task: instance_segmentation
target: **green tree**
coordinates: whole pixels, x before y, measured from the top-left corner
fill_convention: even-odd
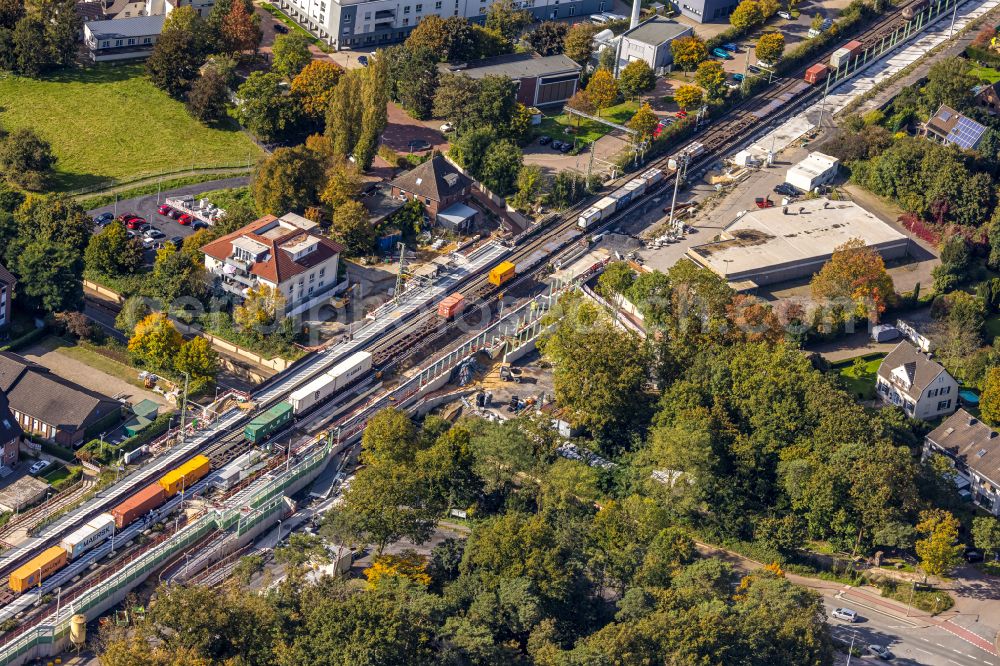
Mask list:
[[[185,17],[195,11],[190,7],[178,7],[167,20],[150,56],[146,61],[146,71],[152,83],[176,99],[183,99],[192,84],[199,75],[199,68],[202,63],[202,53],[197,34],[186,24]],[[201,20],[195,13],[189,25],[197,25]]]
[[[969,73],[970,64],[962,58],[952,57],[942,59],[932,65],[927,74],[927,82],[922,90],[922,104],[924,111],[928,114],[934,114],[942,103],[960,111],[965,111],[974,106],[972,88],[976,86],[978,82],[976,78]]]
[[[445,21],[440,15],[432,14],[421,19],[407,37],[403,47],[409,51],[425,50],[439,55],[442,60],[447,60],[451,57],[448,48],[448,35],[445,28]]]
[[[588,537],[590,556],[590,567],[597,571],[605,583],[614,586],[622,595],[642,565],[649,545],[658,534],[667,527],[668,519],[667,513],[653,499],[632,495],[619,502],[612,500],[606,503],[594,518]]]
[[[701,88],[693,85],[680,85],[674,93],[674,100],[681,109],[689,109],[698,106],[702,103],[703,95]]]
[[[516,194],[510,199],[510,203],[517,209],[523,211],[529,211],[537,201],[539,197],[543,178],[541,168],[536,165],[525,165],[518,172],[516,186]]]
[[[758,39],[756,47],[756,55],[758,59],[773,64],[777,62],[782,57],[785,46],[785,39],[782,33],[778,32],[767,32]]]
[[[708,58],[708,50],[704,41],[694,35],[690,35],[673,40],[670,45],[673,61],[675,65],[684,71],[694,71],[699,64]]]
[[[362,70],[351,70],[344,75],[334,90],[327,110],[325,135],[331,142],[331,154],[344,159],[352,154],[360,136],[364,112],[364,101],[362,97]]]
[[[972,533],[975,546],[987,553],[993,552],[995,559],[1000,559],[1000,520],[991,516],[977,516],[973,518]]]
[[[279,216],[291,211],[300,211],[317,202],[319,193],[324,183],[324,170],[322,161],[314,152],[303,146],[298,146],[291,148],[279,148],[261,161],[255,169],[252,186],[254,198],[258,210],[263,213]]]
[[[175,355],[173,363],[174,369],[178,372],[187,372],[194,379],[213,379],[218,371],[218,355],[205,338],[198,336],[182,344]]]
[[[312,60],[292,79],[291,88],[293,94],[297,96],[303,114],[317,124],[322,125],[325,118],[336,86],[344,72],[343,68],[335,63],[322,60]]]
[[[505,196],[513,191],[518,174],[522,166],[523,158],[522,152],[515,143],[507,139],[503,139],[492,144],[487,150],[483,158],[481,169],[481,178],[484,185],[498,195]]]
[[[1000,367],[991,367],[987,372],[982,385],[982,392],[980,402],[980,412],[984,421],[993,426],[1000,425]]]
[[[487,11],[485,25],[487,29],[495,32],[508,42],[512,42],[516,40],[524,29],[534,21],[529,12],[517,9],[513,0],[497,0],[490,5]]]
[[[555,55],[564,51],[564,43],[569,31],[569,26],[564,22],[545,21],[526,35],[526,40],[533,50],[544,56]]]
[[[326,183],[320,194],[320,200],[331,208],[335,209],[356,197],[361,193],[362,175],[356,166],[348,160],[334,158],[325,172]]]
[[[397,47],[386,50],[384,55],[389,58],[388,65],[391,81],[393,81],[394,98],[413,118],[422,119],[430,117],[438,76],[437,64],[438,58],[435,52],[425,48],[412,49],[405,47]],[[429,17],[420,23],[428,21]]]
[[[610,106],[614,103],[618,96],[618,86],[611,72],[605,69],[598,69],[591,77],[586,87],[586,91],[587,97],[597,110],[599,115],[601,110]]]
[[[956,543],[958,539],[959,522],[951,513],[940,509],[923,510],[915,530],[925,537],[917,541],[915,545],[916,552],[921,562],[921,567],[926,575],[945,576],[961,562],[963,546]]]
[[[15,73],[27,77],[36,77],[44,71],[48,64],[45,49],[40,46],[45,44],[45,25],[42,19],[33,13],[22,16],[17,22],[10,37],[15,54],[12,59],[15,65],[14,69]]]
[[[199,298],[207,288],[203,264],[193,260],[189,254],[176,250],[173,244],[168,244],[157,251],[152,273],[147,282],[147,292],[152,296],[161,300],[161,308],[166,309],[182,306],[181,298]]]
[[[51,66],[65,67],[74,64],[77,54],[77,36],[83,28],[83,21],[81,15],[76,10],[76,3],[72,0],[39,0],[37,7],[41,18],[45,26],[45,46],[48,61]]]
[[[618,85],[623,94],[632,98],[636,97],[641,93],[651,90],[655,87],[656,79],[654,72],[644,60],[637,59],[632,61],[622,69],[619,78]]]
[[[172,365],[173,359],[183,343],[183,338],[167,317],[161,313],[154,313],[149,315],[138,324],[128,342],[128,352],[147,367],[154,370],[160,370],[169,369]]]
[[[588,61],[593,53],[593,38],[601,28],[593,23],[581,22],[571,26],[563,41],[565,55],[578,63],[584,63]]]
[[[360,134],[353,150],[355,159],[362,170],[368,170],[373,162],[381,136],[388,122],[389,62],[380,54],[370,59],[368,67],[364,71],[362,79],[361,90],[364,100]]]
[[[145,298],[141,296],[130,296],[122,305],[122,307],[115,319],[115,328],[131,338],[138,324],[151,314],[151,310]]]
[[[496,141],[496,134],[493,129],[484,127],[473,129],[461,135],[452,145],[450,153],[452,157],[476,178],[481,178],[483,164],[488,150]]]
[[[124,225],[118,222],[114,222],[92,236],[86,250],[84,260],[87,269],[108,276],[119,276],[133,273],[142,266],[142,245],[136,240],[128,237]]]
[[[615,300],[620,295],[626,294],[635,281],[636,274],[626,261],[616,261],[609,264],[599,278],[597,288],[598,293],[606,299]]]
[[[225,117],[228,100],[229,90],[221,73],[213,67],[206,67],[200,76],[195,80],[187,97],[186,105],[188,110],[195,118],[204,123],[216,123]]]
[[[352,200],[344,203],[335,209],[332,220],[331,231],[335,238],[344,245],[349,255],[355,257],[370,256],[374,250],[375,236],[375,230],[369,219],[369,213],[363,204]]]
[[[300,74],[312,61],[312,54],[309,48],[310,42],[304,35],[295,32],[283,35],[279,34],[275,40],[272,50],[273,58],[272,69],[290,81]]]
[[[709,60],[699,64],[695,76],[695,82],[705,90],[709,98],[719,99],[724,96],[725,90],[726,74],[720,62],[713,60]]]
[[[84,263],[78,249],[64,243],[39,239],[18,243],[11,267],[12,272],[18,277],[18,301],[30,309],[47,312],[60,312],[78,310],[83,306],[82,274]]]
[[[257,71],[252,73],[240,87],[237,92],[236,116],[238,121],[252,133],[263,141],[273,141],[294,125],[298,118],[298,108],[294,99],[286,93],[281,76],[275,73],[266,73]]]
[[[730,23],[736,28],[744,31],[764,23],[765,18],[760,5],[756,0],[742,0],[734,10],[730,17]]]
[[[10,183],[31,190],[43,190],[50,178],[57,159],[52,152],[50,144],[42,139],[32,129],[22,128],[4,136],[0,132],[0,169]]]
[[[636,131],[640,140],[651,138],[659,123],[659,118],[652,110],[649,104],[645,102],[628,123],[629,128]]]
[[[0,0],[0,28],[11,30],[15,27],[17,23],[26,13],[26,8],[23,0]]]

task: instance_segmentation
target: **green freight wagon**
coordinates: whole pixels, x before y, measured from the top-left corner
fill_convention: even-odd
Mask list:
[[[255,444],[259,444],[265,440],[274,432],[278,430],[291,421],[293,414],[292,406],[286,402],[282,402],[255,417],[250,423],[245,426],[244,435],[247,440]]]

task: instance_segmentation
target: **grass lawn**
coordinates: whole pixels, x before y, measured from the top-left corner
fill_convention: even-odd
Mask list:
[[[82,345],[53,336],[45,343],[46,348],[51,348],[59,353],[85,364],[95,369],[122,380],[138,388],[145,388],[143,383],[138,377],[138,369],[118,362]]]
[[[545,117],[539,125],[535,127],[535,136],[547,135],[556,140],[571,141],[576,138],[579,143],[588,144],[593,142],[610,132],[613,128],[595,121],[564,113],[556,116]],[[600,117],[617,124],[624,125],[635,113],[639,107],[637,102],[628,101],[602,110]],[[576,126],[579,120],[579,128]]]
[[[983,66],[985,67],[975,67],[971,69],[969,73],[973,76],[982,80],[987,81],[992,84],[1000,80],[1000,71],[993,68]]]
[[[234,123],[221,129],[209,128],[192,118],[183,105],[152,85],[144,75],[142,64],[116,65],[103,64],[81,69],[64,71],[36,80],[0,74],[0,124],[9,130],[25,127],[33,129],[51,144],[58,158],[54,189],[65,191],[96,185],[112,179],[130,180],[143,176],[202,167],[240,166],[256,160],[261,151]]]
[[[277,7],[270,3],[266,2],[262,2],[261,7],[273,16],[279,21],[289,28],[291,32],[297,33],[306,38],[310,42],[325,52],[329,53],[333,51],[324,41],[314,36],[299,25]]]
[[[853,363],[853,359],[843,363],[834,368],[847,389],[852,395],[864,400],[870,400],[875,398],[875,381],[877,371],[884,355],[879,355],[875,358],[865,357],[864,370],[860,373],[856,372]]]

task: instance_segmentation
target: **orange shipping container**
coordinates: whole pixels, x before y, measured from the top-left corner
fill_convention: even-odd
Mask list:
[[[209,459],[202,455],[198,455],[160,478],[158,483],[164,488],[166,495],[169,498],[188,488],[209,473],[211,467]]]
[[[9,580],[9,588],[16,593],[21,593],[35,586],[65,565],[67,561],[67,552],[59,546],[54,546],[47,549],[37,556],[11,573]]]
[[[466,305],[466,301],[461,293],[455,293],[448,296],[439,303],[438,311],[438,315],[447,319],[451,319],[462,312]]]
[[[158,483],[152,483],[112,509],[110,513],[115,518],[116,529],[120,530],[127,526],[137,519],[165,502],[166,496],[163,487]]]
[[[819,63],[812,66],[806,70],[804,79],[807,83],[814,84],[826,78],[829,70],[826,64]]]

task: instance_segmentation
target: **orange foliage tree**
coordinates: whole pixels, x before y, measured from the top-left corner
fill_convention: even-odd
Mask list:
[[[894,286],[891,278],[886,271],[884,262],[878,252],[867,247],[861,239],[854,238],[835,248],[830,259],[812,279],[811,288],[813,299],[830,302],[836,306],[838,302],[854,304],[853,314],[876,323],[894,295]]]

